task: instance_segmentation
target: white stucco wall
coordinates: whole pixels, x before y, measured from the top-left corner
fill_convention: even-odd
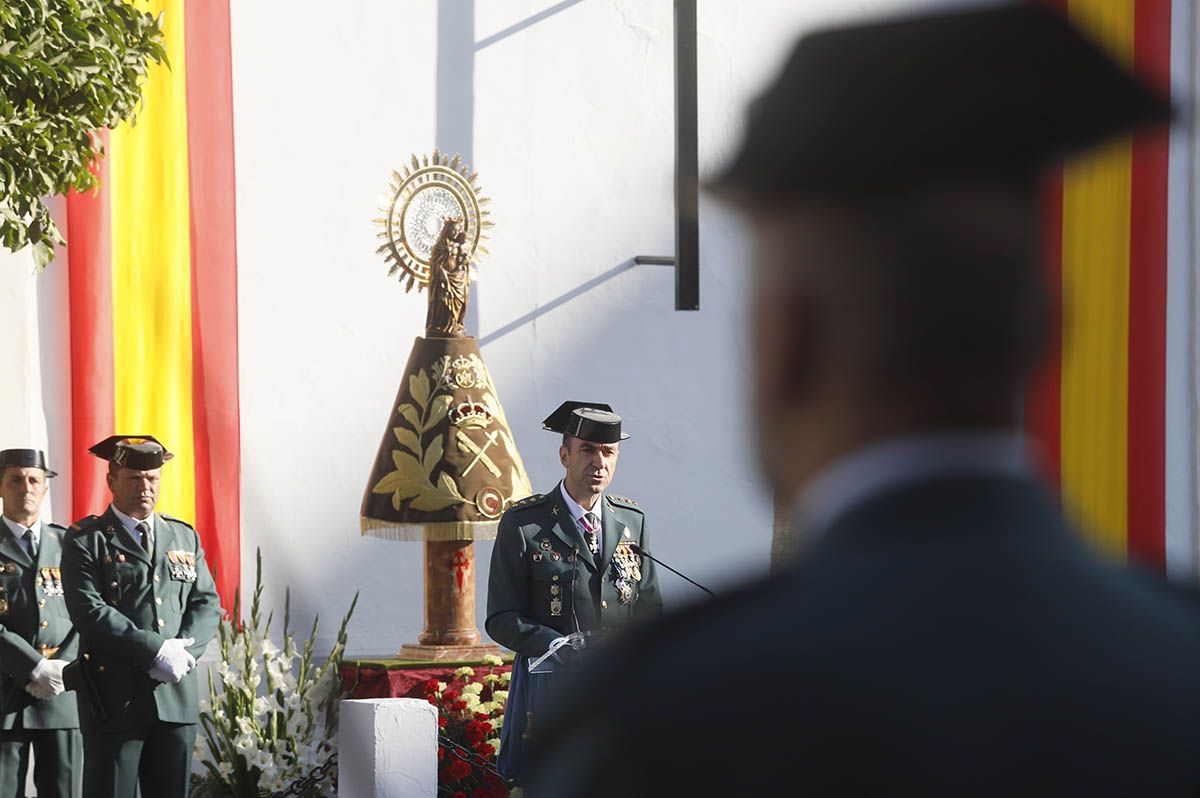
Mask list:
[[[616,0],[490,2],[359,0],[332,12],[321,4],[276,1],[232,4],[241,332],[244,579],[252,579],[254,548],[263,546],[273,598],[290,582],[299,618],[318,611],[327,619],[325,640],[356,589],[363,592],[350,637],[354,652],[389,652],[414,639],[421,626],[421,545],[361,538],[357,521],[361,495],[413,338],[422,332],[425,299],[386,279],[372,224],[393,168],[434,147],[461,153],[478,171],[496,223],[473,301],[475,328],[535,487],[547,491],[559,477],[554,437],[541,431],[539,420],[564,398],[607,400],[626,418],[633,440],[626,444],[612,491],[636,497],[647,508],[658,555],[715,587],[767,567],[772,507],[757,478],[743,406],[750,358],[743,341],[744,253],[737,221],[706,201],[701,218],[702,310],[675,313],[671,269],[632,266],[634,255],[673,253],[672,2]],[[737,137],[746,98],[775,70],[798,30],[819,21],[912,3],[771,0],[752,4],[705,0],[699,8],[700,131],[702,168],[711,168]],[[694,589],[666,573],[663,586],[669,603],[691,599]],[[482,622],[490,543],[478,546],[479,614]]]

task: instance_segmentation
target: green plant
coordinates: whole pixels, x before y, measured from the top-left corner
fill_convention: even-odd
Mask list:
[[[259,607],[263,589],[261,549],[257,553],[256,581],[248,623],[240,623],[237,599],[232,618],[222,621],[218,631],[222,660],[218,667],[219,683],[209,676],[210,699],[201,703],[200,725],[203,733],[197,740],[196,756],[208,774],[198,782],[192,794],[201,797],[254,798],[283,789],[325,763],[334,752],[337,727],[337,703],[341,696],[340,667],[345,648],[347,627],[358,600],[357,593],[342,623],[330,655],[318,666],[313,656],[319,617],[315,618],[310,634],[300,650],[290,631],[290,590],[286,593],[281,648],[269,639],[273,613],[263,622]],[[317,783],[304,794],[315,797],[330,795],[331,785]]]
[[[0,245],[15,251],[32,244],[39,270],[53,257],[53,247],[64,242],[43,200],[71,189],[84,192],[97,186],[92,163],[102,155],[95,130],[114,127],[134,115],[149,62],[167,63],[160,20],[122,0],[0,0]]]

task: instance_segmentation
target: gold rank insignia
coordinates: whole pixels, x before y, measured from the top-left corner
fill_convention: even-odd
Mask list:
[[[7,599],[0,598],[0,615],[7,615],[9,610],[9,605]]]

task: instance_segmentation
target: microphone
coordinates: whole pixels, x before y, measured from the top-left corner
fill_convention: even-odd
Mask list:
[[[716,597],[712,591],[683,574],[650,554],[637,544],[630,543],[627,548],[635,554],[644,557],[660,565],[706,593],[711,597]]]

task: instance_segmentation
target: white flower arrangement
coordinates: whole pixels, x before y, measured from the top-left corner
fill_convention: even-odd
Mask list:
[[[301,651],[290,631],[290,588],[286,594],[281,648],[268,637],[274,614],[261,623],[262,563],[261,550],[257,554],[256,582],[248,623],[240,623],[237,599],[232,619],[223,620],[218,630],[222,659],[217,668],[218,680],[209,674],[209,699],[201,701],[200,725],[203,733],[198,736],[195,754],[208,775],[198,779],[193,788],[195,798],[258,798],[283,790],[324,764],[334,752],[337,723],[337,701],[341,697],[340,666],[345,649],[346,629],[357,602],[357,593],[341,624],[334,647],[320,666],[314,663],[313,653],[319,615]],[[334,786],[327,780],[312,786],[304,795],[314,798],[337,795]]]

